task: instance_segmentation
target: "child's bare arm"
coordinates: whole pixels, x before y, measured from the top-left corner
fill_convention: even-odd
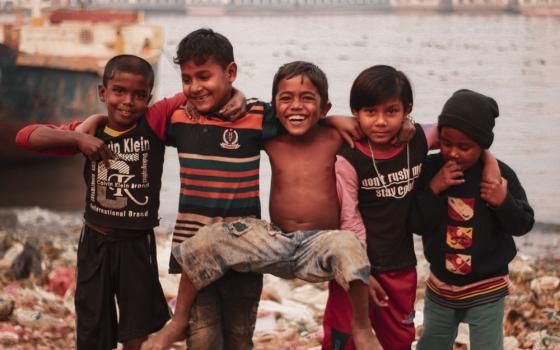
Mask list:
[[[484,150],[481,155],[484,166],[483,165],[482,177],[483,181],[497,183],[499,183],[501,179],[501,174],[497,159],[494,156],[489,150]]]
[[[94,114],[85,119],[81,124],[77,126],[75,130],[79,132],[85,133],[91,135],[95,135],[97,130],[100,125],[105,125],[108,123],[108,119],[107,115],[99,114]]]
[[[28,142],[29,148],[38,151],[44,151],[54,149],[72,148],[78,150],[91,160],[101,160],[105,161],[113,158],[113,154],[107,147],[102,140],[90,135],[76,131],[65,130],[61,130],[44,126],[39,126],[29,135]]]
[[[229,120],[236,120],[242,117],[246,114],[246,103],[247,101],[245,95],[240,90],[233,88],[233,94],[230,100],[222,107],[218,113],[224,116],[227,116]]]
[[[346,141],[351,148],[354,148],[354,141],[365,137],[360,128],[356,118],[345,116],[333,115],[321,120],[323,125],[335,128],[343,139]]]
[[[494,195],[498,198],[495,203],[498,204],[500,198],[503,196],[503,199],[499,205],[494,205],[491,201],[487,201],[491,206],[503,232],[515,236],[519,236],[525,234],[530,231],[534,224],[534,212],[527,199],[526,194],[522,186],[517,177],[511,168],[505,166],[501,168],[503,175],[502,181],[499,185],[494,183],[489,185],[486,183],[481,186],[481,190],[488,191],[487,195],[491,197]]]

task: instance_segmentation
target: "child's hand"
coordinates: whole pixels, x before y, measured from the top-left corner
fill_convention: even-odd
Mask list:
[[[187,101],[184,107],[185,112],[188,118],[196,122],[198,121],[201,115],[195,107],[193,104],[188,101]]]
[[[501,181],[494,181],[482,180],[481,185],[481,198],[485,201],[490,205],[494,207],[498,207],[502,205],[507,195],[507,180],[501,177]]]
[[[388,297],[382,286],[380,284],[374,277],[370,275],[369,277],[369,281],[370,283],[368,288],[369,290],[369,294],[374,303],[377,307],[387,307],[388,305]]]
[[[449,188],[449,187],[461,184],[465,182],[463,173],[460,168],[455,161],[451,160],[444,164],[444,165],[432,179],[429,186],[434,194],[438,195]]]
[[[221,115],[227,117],[231,121],[237,120],[242,117],[246,114],[246,100],[245,96],[240,90],[234,89],[234,93],[232,97],[218,112]]]
[[[401,127],[401,128],[396,136],[391,140],[391,144],[396,145],[401,145],[406,144],[415,136],[416,130],[415,126],[411,119],[407,118],[405,118]]]
[[[99,114],[95,114],[90,116],[79,125],[76,127],[75,131],[85,133],[91,135],[95,135],[97,130],[100,125],[106,125],[108,122],[108,116]]]
[[[354,141],[365,137],[360,127],[356,118],[344,116],[330,116],[324,119],[326,125],[336,128],[341,136],[348,144],[352,148],[354,148]]]
[[[108,161],[115,158],[113,153],[102,140],[88,134],[76,132],[76,143],[77,147],[89,160],[94,161],[101,160],[108,169],[110,165]]]

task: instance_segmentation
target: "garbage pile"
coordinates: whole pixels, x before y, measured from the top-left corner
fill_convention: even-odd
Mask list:
[[[0,211],[0,348],[22,350],[75,349],[75,319],[73,301],[77,243],[82,223],[80,213],[61,214],[35,209]],[[560,257],[547,255],[547,264],[541,264],[541,259],[531,259],[518,256],[510,265],[511,294],[506,300],[506,309],[504,323],[504,349],[560,350],[560,265],[549,261],[559,261]],[[320,349],[322,337],[322,315],[327,298],[326,284],[311,284],[300,281],[288,281],[266,275],[254,338],[255,349],[274,350]],[[167,274],[170,245],[169,232],[157,232],[158,262],[160,270],[160,280],[171,309],[174,308],[179,276]],[[420,282],[417,293],[416,316],[417,336],[421,336],[423,315],[424,281],[429,271],[417,243],[419,260],[418,273]],[[454,349],[469,349],[468,327],[461,325]],[[174,349],[186,349],[184,343],[176,343]]]

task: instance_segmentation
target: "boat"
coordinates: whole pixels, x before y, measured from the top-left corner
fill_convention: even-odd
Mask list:
[[[0,25],[0,161],[22,160],[38,155],[18,149],[14,141],[17,130],[30,123],[50,123],[59,124],[104,111],[104,105],[99,101],[97,87],[100,82],[105,64],[111,57],[120,54],[133,54],[143,57],[155,67],[163,48],[163,32],[161,28],[143,23],[143,12],[106,10],[79,10],[58,9],[38,14],[34,13],[27,21],[21,15],[8,22]]]
[[[560,0],[519,0],[518,7],[519,11],[522,15],[529,16],[560,16]]]
[[[185,11],[185,0],[125,0],[127,1],[119,0],[90,0],[88,4],[88,8],[107,8],[127,10],[143,11],[151,13],[151,12],[172,13],[183,14]]]
[[[267,15],[328,14],[361,13],[377,11],[387,11],[391,9],[390,0],[185,0],[186,14],[190,16],[200,15],[205,16],[238,15],[252,16],[255,15]]]

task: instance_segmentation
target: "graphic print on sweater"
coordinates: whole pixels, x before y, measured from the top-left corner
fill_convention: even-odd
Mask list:
[[[475,198],[464,198],[448,197],[448,213],[449,217],[456,221],[461,222],[467,221],[471,219],[474,215]]]
[[[448,246],[454,249],[460,250],[469,248],[472,244],[473,232],[473,227],[465,227],[449,225],[447,227],[446,241]]]
[[[470,255],[459,254],[451,253],[445,253],[446,269],[452,273],[463,275],[466,275],[470,273],[472,269],[472,260]]]

